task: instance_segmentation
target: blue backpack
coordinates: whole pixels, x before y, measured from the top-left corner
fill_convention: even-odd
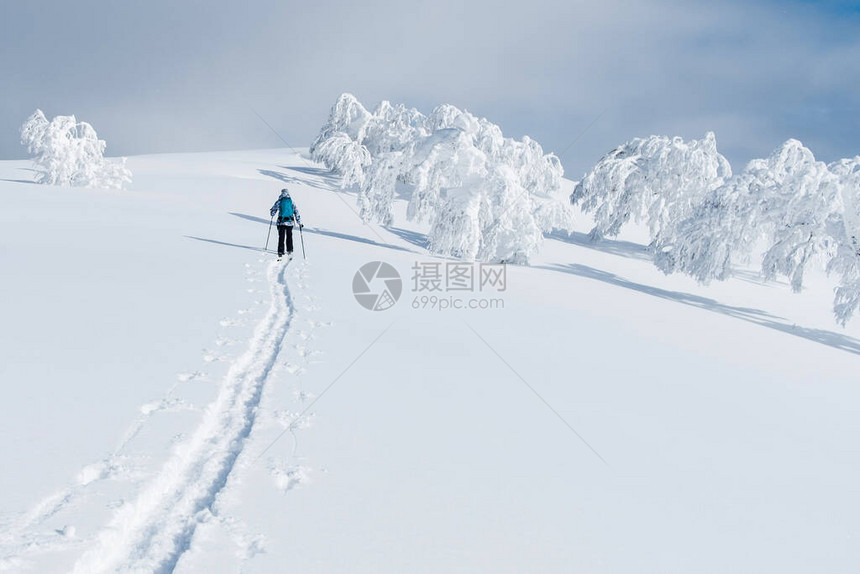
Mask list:
[[[279,211],[279,218],[283,221],[293,218],[295,212],[293,203],[291,198],[285,197],[280,200]]]

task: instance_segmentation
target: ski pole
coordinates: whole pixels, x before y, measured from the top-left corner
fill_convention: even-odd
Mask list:
[[[273,222],[274,216],[272,216],[270,220],[270,223],[268,231],[267,236],[265,251],[268,251],[268,247],[271,231],[272,224]]]
[[[305,248],[303,238],[303,231],[302,233],[303,225],[299,223],[300,234],[300,238],[302,247],[303,255],[303,259],[306,260]]]

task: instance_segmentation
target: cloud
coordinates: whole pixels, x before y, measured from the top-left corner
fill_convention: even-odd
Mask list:
[[[860,104],[860,75],[853,64],[860,55],[859,22],[843,4],[718,2],[694,3],[669,0],[611,0],[604,2],[559,2],[540,0],[513,3],[443,0],[420,4],[387,0],[302,2],[269,0],[124,3],[90,0],[75,2],[35,0],[27,3],[5,3],[0,14],[0,69],[6,70],[0,116],[0,157],[21,157],[16,128],[36,106],[51,115],[72,113],[93,124],[115,154],[276,146],[283,145],[251,111],[253,106],[294,146],[308,146],[339,92],[351,91],[370,106],[383,98],[428,110],[440,103],[452,103],[489,118],[511,136],[531,135],[551,151],[571,147],[563,159],[569,175],[577,177],[606,151],[630,138],[655,133],[699,138],[708,130],[716,131],[720,147],[736,165],[767,153],[787,137],[799,137],[826,160],[858,153],[857,109]],[[599,120],[572,146],[573,140],[599,115]]]

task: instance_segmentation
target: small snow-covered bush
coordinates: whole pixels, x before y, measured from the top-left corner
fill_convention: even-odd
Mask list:
[[[339,97],[311,149],[314,158],[342,176],[342,186],[359,185],[361,217],[387,225],[394,222],[393,205],[399,185],[409,198],[407,217],[412,220],[429,221],[428,247],[434,252],[469,260],[527,263],[540,246],[543,232],[556,228],[571,229],[572,209],[568,202],[559,197],[563,170],[558,157],[544,152],[538,143],[526,137],[521,141],[505,138],[497,125],[450,105],[440,105],[426,116],[414,109],[383,102],[371,113],[352,95],[344,94]]]
[[[38,183],[56,185],[64,185],[103,188],[122,188],[127,183],[131,183],[131,173],[125,166],[125,158],[111,160],[104,158],[106,143],[98,138],[96,132],[90,124],[77,121],[74,116],[58,116],[49,121],[41,110],[36,110],[21,127],[21,142],[33,156],[37,169],[35,178]]]

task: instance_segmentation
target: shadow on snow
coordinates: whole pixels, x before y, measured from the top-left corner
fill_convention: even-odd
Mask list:
[[[592,240],[587,233],[575,232],[566,233],[561,231],[554,231],[544,235],[548,238],[613,255],[642,260],[651,260],[652,258],[647,246],[628,241],[603,238],[598,240]]]
[[[566,273],[616,286],[659,298],[725,315],[841,350],[860,355],[860,341],[851,337],[830,331],[804,327],[786,323],[784,319],[761,310],[750,308],[730,306],[708,298],[681,292],[668,290],[633,282],[617,275],[580,264],[540,266],[538,268]]]
[[[394,250],[413,253],[413,251],[401,246],[383,243],[366,238],[348,234],[317,228],[310,228],[306,226],[303,231],[313,234],[370,245]],[[253,222],[263,224],[268,226],[270,221],[259,217],[242,213],[230,212],[231,215]]]
[[[256,247],[232,243],[211,239],[198,237],[196,236],[185,235],[184,237],[195,240],[214,244],[223,246],[227,246],[260,252],[273,253],[277,253],[272,250],[268,250],[261,247]]]
[[[411,250],[397,245],[383,243],[366,238],[348,234],[337,232],[316,228],[309,228],[305,227],[304,230],[310,233],[338,239],[346,240],[369,245],[410,253],[415,253]]]
[[[653,262],[652,254],[648,246],[628,241],[604,238],[597,240],[592,240],[588,233],[572,232],[568,234],[562,231],[555,231],[545,234],[545,237],[566,243],[612,255],[633,259]],[[777,286],[789,286],[788,282],[780,278],[765,280],[761,273],[741,268],[732,268],[731,278],[773,289]]]
[[[384,228],[387,231],[399,237],[403,240],[416,246],[422,248],[426,248],[427,244],[427,240],[426,235],[421,233],[396,227],[389,226]]]
[[[311,176],[310,178],[298,177],[279,171],[264,169],[257,169],[260,174],[288,184],[305,185],[315,188],[337,193],[347,191],[339,188],[340,184],[339,177],[322,168],[279,166],[283,169],[297,172],[304,175]]]

